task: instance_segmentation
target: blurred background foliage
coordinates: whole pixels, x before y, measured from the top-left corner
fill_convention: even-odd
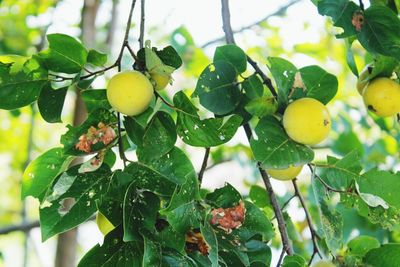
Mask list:
[[[240,10],[235,9],[235,0],[232,4],[234,26],[239,25],[236,37],[239,45],[266,70],[267,56],[284,57],[299,66],[318,64],[337,76],[339,81],[339,93],[329,106],[333,121],[333,129],[329,140],[315,148],[318,160],[325,160],[327,154],[342,156],[355,149],[361,155],[364,171],[376,167],[387,170],[399,170],[398,162],[400,137],[398,124],[394,118],[379,119],[367,112],[355,87],[356,79],[346,64],[346,47],[344,41],[335,39],[336,30],[328,20],[319,16],[315,8],[309,0],[293,1],[271,1],[272,10],[265,10],[264,15],[270,14],[284,6],[283,10],[276,15],[252,24],[241,24]],[[111,62],[115,57],[122,35],[124,17],[121,13],[129,2],[114,0],[59,1],[51,0],[2,0],[0,4],[0,54],[31,55],[45,46],[45,33],[60,31],[81,38],[82,17],[85,11],[84,4],[95,3],[97,13],[94,43],[89,45],[108,54]],[[66,131],[65,125],[72,122],[75,95],[71,92],[64,107],[63,124],[48,124],[40,117],[35,106],[10,111],[0,110],[0,228],[38,220],[38,203],[30,199],[24,204],[20,199],[20,182],[24,168],[29,160],[52,147],[59,146],[59,136]],[[175,92],[183,89],[192,92],[196,83],[196,78],[208,63],[215,48],[225,41],[217,36],[222,35],[221,26],[208,22],[204,14],[202,38],[197,38],[198,32],[189,30],[185,24],[166,27],[148,22],[146,34],[154,46],[173,45],[184,60],[184,65],[174,77],[175,81],[163,96],[171,98]],[[253,186],[259,182],[258,174],[251,160],[252,156],[242,133],[238,134],[228,145],[211,150],[211,162],[204,179],[204,186],[210,188],[221,186],[228,180],[245,195],[262,189]],[[51,239],[42,245],[38,229],[29,231],[29,237],[25,246],[25,233],[17,231],[0,236],[0,266],[53,266],[56,239]],[[344,237],[346,241],[359,234],[371,235],[382,241],[400,242],[400,228],[391,233],[372,224],[353,210],[338,204],[337,208],[344,216]],[[312,245],[303,212],[299,208],[299,201],[295,200],[285,207],[290,236],[298,253],[307,254]],[[80,228],[78,239],[78,257],[99,240],[99,234],[93,222]],[[315,200],[310,192],[310,173],[305,169],[300,177],[299,182],[315,221],[317,221]],[[165,16],[158,21],[168,21],[180,7],[160,1],[150,4]],[[359,44],[355,43],[352,48],[359,71],[372,59]],[[280,182],[273,183],[282,204],[293,195],[292,187]],[[182,145],[178,145],[190,152],[196,167],[200,167],[203,151]],[[104,87],[105,81],[100,79],[94,85],[99,88]],[[267,205],[264,210],[268,216],[273,217],[273,213]],[[248,9],[258,9],[256,5],[251,0],[248,4]],[[279,239],[277,235],[272,244],[279,248]],[[124,61],[124,68],[130,68],[132,62]],[[210,36],[208,40],[203,37],[208,31]],[[213,8],[219,9],[218,3],[213,3]],[[185,10],[186,14],[197,10]],[[151,14],[150,5],[147,12]]]

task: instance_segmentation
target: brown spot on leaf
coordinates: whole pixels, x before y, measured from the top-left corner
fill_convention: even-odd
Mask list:
[[[239,228],[242,224],[245,218],[245,212],[246,212],[243,201],[241,201],[237,206],[229,208],[224,209],[222,208],[218,208],[214,209],[211,211],[212,217],[210,221],[211,225],[216,225],[227,232],[229,232],[233,229]]]
[[[352,23],[355,28],[358,32],[360,32],[363,26],[364,22],[364,16],[362,12],[360,11],[355,11],[352,18]]]
[[[200,232],[199,230],[191,230],[186,233],[185,239],[186,243],[186,250],[190,252],[199,251],[202,255],[207,256],[209,252],[210,249],[203,236]]]
[[[92,126],[88,129],[87,133],[82,135],[79,137],[79,141],[75,146],[75,148],[81,151],[88,153],[92,151],[92,145],[97,144],[95,143],[101,142],[105,145],[107,145],[113,141],[117,135],[112,127],[101,122],[99,122],[97,128],[93,126]]]

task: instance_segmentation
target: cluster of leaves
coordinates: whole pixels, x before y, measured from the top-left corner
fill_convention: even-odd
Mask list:
[[[353,42],[357,40],[371,55],[374,63],[374,69],[368,78],[372,79],[379,76],[390,77],[393,72],[398,70],[400,58],[400,36],[397,34],[400,30],[400,20],[398,16],[400,9],[400,4],[395,1],[370,1],[371,5],[366,9],[362,6],[360,6],[349,0],[321,0],[317,1],[313,1],[318,7],[318,12],[322,15],[330,16],[334,22],[334,26],[342,28],[342,33],[336,35],[336,37],[345,39],[348,48],[347,55],[347,63],[354,74],[358,76],[359,72],[351,49]]]
[[[193,165],[184,152],[175,145],[178,137],[185,143],[191,146],[208,148],[222,145],[229,141],[243,123],[257,123],[255,130],[256,136],[250,143],[254,157],[264,168],[285,168],[291,165],[311,164],[320,170],[313,170],[312,191],[317,208],[318,233],[321,238],[319,244],[327,255],[343,250],[343,219],[339,211],[333,208],[328,197],[333,193],[325,188],[340,190],[340,201],[345,209],[353,209],[373,223],[389,230],[398,225],[400,203],[396,195],[399,190],[399,175],[374,169],[363,173],[357,153],[353,151],[340,159],[329,156],[325,164],[315,164],[313,148],[296,143],[287,136],[280,122],[281,115],[290,101],[305,97],[315,98],[326,105],[336,95],[338,85],[336,77],[317,66],[307,66],[299,69],[287,60],[274,57],[268,58],[269,67],[278,91],[276,98],[266,89],[258,74],[248,74],[246,53],[234,44],[216,48],[212,62],[201,73],[192,97],[198,97],[201,105],[216,116],[205,119],[200,118],[198,109],[184,92],[180,91],[173,98],[173,109],[164,109],[155,103],[139,116],[123,118],[123,130],[116,133],[118,118],[107,101],[105,90],[90,87],[97,74],[101,75],[104,69],[86,74],[88,68],[103,68],[107,61],[106,55],[94,50],[88,50],[74,38],[60,34],[52,34],[48,36],[49,48],[23,60],[0,64],[0,108],[11,110],[37,102],[42,117],[49,122],[60,122],[65,97],[69,88],[78,88],[89,112],[87,120],[79,126],[68,126],[68,130],[61,138],[62,147],[51,149],[32,161],[23,175],[22,197],[32,196],[40,200],[40,220],[43,240],[78,226],[99,211],[117,227],[105,236],[104,243],[91,249],[80,262],[80,266],[132,265],[137,266],[269,266],[271,259],[270,241],[274,234],[267,191],[253,186],[247,199],[229,184],[212,192],[201,190]],[[393,244],[381,245],[376,241],[359,238],[347,244],[348,250],[336,261],[351,266],[366,264],[377,266],[394,266],[399,263],[396,255],[400,245]],[[125,149],[135,149],[139,161],[131,162],[122,170],[115,168],[116,156],[113,149],[119,138]],[[166,66],[178,68],[182,61],[172,46],[162,50],[152,49]],[[285,256],[284,266],[306,266],[305,255]],[[144,71],[149,64],[145,50],[139,51],[135,67]],[[320,9],[334,10],[342,0],[329,5],[333,1],[318,1]],[[91,154],[95,157],[86,162],[70,167],[74,159]],[[376,264],[379,254],[386,254],[384,265]],[[354,33],[358,38],[365,38],[359,33]],[[89,143],[90,149],[80,149]],[[289,226],[290,217],[285,213]]]

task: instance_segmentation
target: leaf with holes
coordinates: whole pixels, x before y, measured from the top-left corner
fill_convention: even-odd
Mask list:
[[[155,233],[155,224],[157,216],[158,211],[160,207],[160,200],[158,196],[153,193],[149,191],[145,191],[142,189],[137,187],[134,182],[128,187],[125,196],[123,210],[124,242],[133,241],[141,241],[142,237],[140,231],[143,229],[147,230],[151,233]]]
[[[57,177],[43,199],[40,206],[40,220],[42,236],[43,241],[59,233],[64,232],[77,226],[88,219],[97,209],[96,205],[96,201],[106,193],[108,183],[110,182],[111,172],[109,168],[105,166],[100,167],[96,172],[79,173],[80,165],[76,165]]]
[[[198,80],[195,91],[192,96],[194,97],[198,97],[202,106],[214,113],[220,115],[224,115],[233,111],[239,103],[241,98],[241,93],[236,83],[237,74],[233,65],[226,61],[219,60],[207,66],[201,74]]]
[[[36,198],[40,198],[47,189],[48,187],[57,176],[68,168],[69,165],[74,158],[70,156],[63,154],[63,148],[54,148],[47,151],[29,163],[23,174],[21,194],[23,198],[28,196],[32,196]]]

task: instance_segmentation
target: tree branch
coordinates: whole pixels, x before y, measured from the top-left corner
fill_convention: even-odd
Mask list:
[[[361,10],[364,11],[364,5],[362,0],[359,0],[359,5]]]
[[[315,255],[316,255],[317,253],[322,260],[322,256],[320,252],[318,247],[317,240],[319,237],[312,222],[311,217],[306,205],[303,197],[299,189],[295,178],[294,180],[293,178],[292,182],[295,192],[295,194],[298,198],[305,213],[306,219],[310,230],[312,243],[313,243],[313,251],[309,264],[310,265]]]
[[[139,41],[140,49],[144,47],[144,39],[145,21],[145,0],[141,0],[141,15],[140,26],[140,30]]]
[[[20,224],[16,225],[12,225],[4,227],[0,229],[0,235],[5,235],[16,231],[29,232],[31,229],[39,227],[40,225],[39,221],[34,221],[32,222],[24,222]]]
[[[288,236],[285,222],[283,216],[282,212],[279,206],[274,192],[267,173],[261,166],[261,162],[258,162],[257,165],[262,178],[270,198],[271,204],[273,206],[274,212],[278,222],[278,226],[281,237],[283,248],[289,256],[293,254],[293,249],[290,243]],[[227,43],[235,44],[235,42],[231,26],[230,21],[229,0],[221,0],[222,8],[222,12],[223,30],[224,30]],[[243,125],[248,141],[250,142],[252,135],[252,131],[249,124],[247,123]]]
[[[288,8],[295,4],[299,2],[301,0],[294,0],[283,6],[274,12],[264,17],[259,20],[248,25],[242,27],[242,28],[236,30],[232,30],[233,34],[240,33],[244,31],[248,30],[275,16],[278,16],[284,14]],[[225,36],[223,36],[209,41],[200,46],[202,47],[200,48],[206,48],[206,47],[216,43],[222,42],[225,40]]]
[[[201,168],[199,174],[198,173],[198,178],[200,186],[201,186],[202,180],[204,173],[207,168],[207,165],[210,152],[210,148],[207,148],[206,147],[205,152]]]
[[[261,69],[258,65],[251,57],[247,55],[247,60],[249,63],[254,69],[258,75],[262,78],[263,82],[269,89],[272,95],[276,98],[277,98],[277,93],[274,87],[273,87],[271,79],[266,76],[266,75]]]

